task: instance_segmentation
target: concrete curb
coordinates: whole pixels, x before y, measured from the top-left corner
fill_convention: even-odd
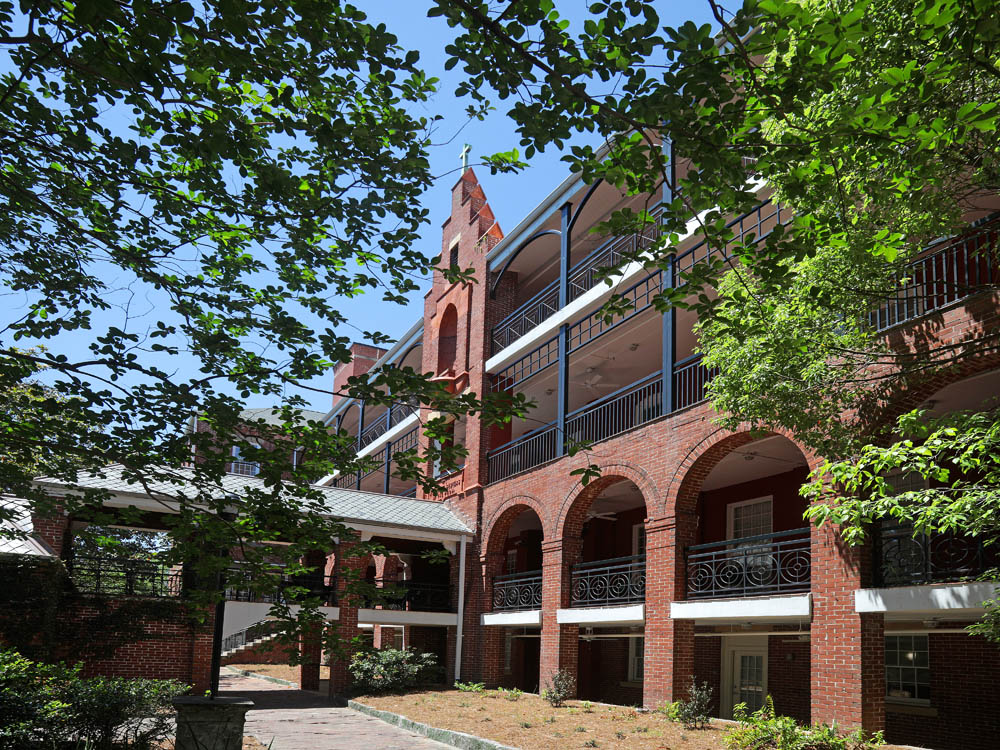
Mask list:
[[[299,688],[300,684],[278,678],[247,670],[238,669],[230,666],[223,667],[233,674],[250,677],[267,681],[272,683],[295,688]]]
[[[372,707],[351,699],[347,704],[350,708],[383,721],[390,724],[422,735],[430,739],[464,750],[519,750],[494,741],[457,731],[442,729],[411,720],[404,716]]]

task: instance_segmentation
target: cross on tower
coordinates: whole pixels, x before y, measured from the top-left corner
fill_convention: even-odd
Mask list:
[[[468,169],[468,155],[471,150],[471,146],[468,144],[464,144],[460,154],[462,163],[462,173],[464,174]]]

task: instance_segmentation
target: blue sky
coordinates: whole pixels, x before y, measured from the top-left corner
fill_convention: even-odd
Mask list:
[[[383,0],[357,3],[373,20],[382,22],[398,36],[401,45],[421,52],[421,64],[428,73],[441,79],[438,94],[427,106],[426,115],[445,115],[435,142],[449,139],[466,120],[465,109],[470,102],[454,97],[454,90],[462,76],[460,70],[444,71],[445,49],[453,33],[442,18],[426,18],[427,3],[408,0]],[[440,227],[450,207],[450,190],[457,178],[462,144],[470,143],[473,164],[475,157],[516,147],[519,141],[513,122],[506,117],[505,102],[495,101],[496,110],[484,120],[467,124],[451,144],[433,149],[431,163],[434,174],[443,175],[425,195],[423,203],[431,212],[431,222],[423,231],[423,252],[431,257],[440,251]],[[502,229],[507,233],[565,178],[567,172],[558,152],[549,151],[533,158],[529,169],[517,175],[490,175],[488,169],[479,167],[476,173]],[[343,302],[342,309],[356,320],[367,321],[378,320],[381,331],[393,337],[403,334],[422,313],[422,299],[428,285],[425,281],[419,294],[414,294],[408,308],[385,303],[374,293]],[[712,22],[711,12],[706,0],[665,0],[656,4],[662,25],[679,26],[689,19],[699,24]],[[562,16],[581,23],[592,0],[556,0],[556,7]],[[325,411],[326,405],[318,395],[311,397],[317,410]]]

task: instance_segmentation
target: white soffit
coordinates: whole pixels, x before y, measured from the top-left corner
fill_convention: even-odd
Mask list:
[[[484,613],[481,617],[481,621],[482,625],[487,626],[536,627],[541,625],[541,609],[533,610]]]
[[[456,626],[458,621],[458,615],[453,613],[411,611],[359,608],[358,615],[358,623],[385,625],[412,625],[435,626]]]
[[[670,615],[671,619],[691,619],[699,621],[770,622],[793,621],[811,617],[811,593],[807,594],[736,599],[681,601],[670,602]]]
[[[869,612],[879,612],[889,614],[922,614],[946,612],[953,615],[977,615],[983,612],[982,602],[996,596],[999,583],[964,583],[885,588],[862,589],[855,591],[855,610],[860,613]]]
[[[557,609],[557,624],[605,625],[644,624],[644,604],[622,606],[585,608]]]

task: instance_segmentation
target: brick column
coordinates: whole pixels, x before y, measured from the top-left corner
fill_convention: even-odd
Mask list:
[[[50,516],[32,516],[32,528],[35,535],[42,541],[51,548],[56,557],[64,557],[64,551],[69,552],[66,548],[70,544],[69,535],[70,520],[61,507],[57,507]]]
[[[579,625],[561,625],[557,623],[557,609],[569,607],[571,592],[571,566],[579,560],[582,549],[582,538],[564,538],[545,542],[542,546],[542,625],[541,629],[539,690],[543,690],[549,686],[552,675],[562,668],[578,679]]]
[[[299,640],[298,646],[300,654],[300,689],[315,691],[319,690],[320,674],[320,668],[322,660],[322,626],[318,624],[304,631]],[[324,550],[314,550],[306,555],[302,560],[303,564],[316,568],[317,574],[323,574],[328,556]]]
[[[655,708],[664,702],[686,698],[689,685],[694,672],[694,620],[675,620],[670,618],[670,602],[684,600],[686,579],[684,549],[695,539],[698,518],[692,514],[683,513],[646,522],[646,583],[645,606],[643,704],[649,708]]]
[[[885,729],[884,670],[884,617],[877,613],[858,614],[855,610],[854,591],[870,583],[870,553],[867,547],[847,547],[835,527],[813,528],[811,538],[813,615],[811,630],[811,717],[813,722],[836,723],[845,728],[861,727],[870,733]]]
[[[353,640],[358,636],[358,596],[347,593],[348,578],[352,582],[359,580],[365,560],[363,556],[352,555],[354,544],[350,542],[341,542],[337,548],[336,560],[337,602],[340,614],[337,622],[331,624],[338,638],[338,649],[331,657],[328,693],[331,698],[342,698],[346,693],[350,685],[349,663],[354,650]]]
[[[504,628],[496,626],[480,626],[482,630],[483,645],[482,668],[481,680],[490,688],[495,688],[501,684],[504,676]],[[480,561],[484,591],[484,605],[487,612],[492,610],[493,592],[493,577],[502,574],[504,567],[504,554],[499,552],[481,556]]]
[[[193,694],[198,695],[203,693],[210,688],[212,672],[212,656],[214,636],[215,607],[206,607],[206,618],[204,622],[195,624],[191,626],[190,679],[193,689]]]

